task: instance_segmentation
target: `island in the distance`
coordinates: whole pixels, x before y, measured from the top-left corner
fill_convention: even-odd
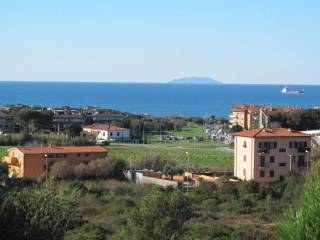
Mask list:
[[[204,84],[222,84],[222,82],[220,82],[211,78],[207,77],[187,77],[185,78],[181,78],[172,80],[167,83],[172,84]]]

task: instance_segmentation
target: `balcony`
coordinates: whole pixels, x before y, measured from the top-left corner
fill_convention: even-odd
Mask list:
[[[269,153],[270,151],[270,149],[266,148],[258,148],[258,154],[260,154]]]
[[[265,169],[270,168],[270,163],[266,163],[264,164],[259,164],[258,168],[259,166],[259,169]]]
[[[298,150],[299,154],[300,153],[310,152],[311,148],[307,147],[299,147]]]

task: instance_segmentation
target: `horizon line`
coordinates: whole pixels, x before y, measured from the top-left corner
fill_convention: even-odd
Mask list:
[[[173,83],[175,84],[168,82],[145,82],[141,81],[141,82],[137,81],[133,82],[120,81],[114,82],[116,81],[90,81],[84,80],[86,81],[72,80],[0,80],[0,82],[5,82],[30,83],[96,83],[127,84],[160,84],[181,85],[277,85],[281,86],[292,85],[308,85],[312,86],[313,85],[317,86],[320,85],[320,83],[267,83],[269,82],[261,83],[256,83],[246,82],[242,83],[232,82],[223,82],[219,81],[219,83],[207,83],[209,84],[203,83]]]

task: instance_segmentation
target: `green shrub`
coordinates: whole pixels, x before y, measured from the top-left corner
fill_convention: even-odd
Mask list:
[[[320,177],[316,177],[309,181],[305,190],[299,202],[299,207],[297,211],[288,211],[284,218],[278,223],[277,239],[295,240],[296,239],[320,239],[320,204],[319,206],[320,198]]]

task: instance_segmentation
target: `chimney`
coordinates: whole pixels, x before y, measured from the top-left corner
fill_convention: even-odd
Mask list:
[[[288,131],[291,132],[292,131],[291,128],[288,128]]]

